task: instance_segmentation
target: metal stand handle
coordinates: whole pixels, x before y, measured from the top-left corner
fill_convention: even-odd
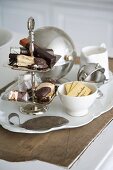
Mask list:
[[[32,58],[33,57],[35,56],[33,54],[34,50],[34,30],[35,22],[33,18],[31,16],[28,20],[27,25],[29,32],[29,39],[30,43],[29,50]],[[34,101],[35,97],[35,92],[34,94],[35,90],[35,72],[31,72],[32,82],[32,102],[35,103],[35,99]]]

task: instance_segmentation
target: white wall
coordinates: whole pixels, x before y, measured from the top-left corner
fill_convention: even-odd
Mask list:
[[[84,46],[91,45],[97,45],[103,43],[101,42],[105,42],[108,48],[113,48],[113,0],[58,0],[23,0],[0,0],[0,26],[3,27],[7,28],[14,31],[27,34],[27,29],[26,24],[28,17],[33,16],[35,20],[36,24],[35,28],[36,28],[47,25],[56,26],[61,28],[69,34],[73,40],[78,51]]]

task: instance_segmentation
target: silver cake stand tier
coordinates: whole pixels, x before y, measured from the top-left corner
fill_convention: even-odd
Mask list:
[[[33,104],[29,104],[22,106],[20,106],[20,112],[26,114],[33,115],[37,115],[42,114],[47,111],[48,107],[47,105],[42,105],[35,103],[31,103]]]
[[[5,92],[2,93],[1,98],[3,100],[8,101],[13,103],[18,104],[20,109],[19,109],[21,113],[32,115],[39,115],[45,113],[48,109],[51,102],[52,102],[56,95],[56,93],[54,93],[50,100],[48,102],[38,103],[34,98],[34,102],[33,100],[23,101],[19,101],[9,100],[9,93],[12,91],[17,91],[18,89],[18,80],[16,81],[14,81],[13,84],[8,87]]]

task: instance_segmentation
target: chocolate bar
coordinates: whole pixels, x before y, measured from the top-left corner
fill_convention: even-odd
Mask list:
[[[13,66],[13,65],[17,63],[17,54],[11,54],[10,52],[9,57],[9,65]]]
[[[55,93],[55,84],[48,82],[42,82],[44,83],[39,84],[36,89],[35,91],[35,95],[37,100],[39,103],[42,102],[49,102],[52,98]]]
[[[50,51],[48,53],[47,50],[43,49],[39,47],[35,44],[34,45],[34,57],[42,58],[45,59],[47,63],[50,68],[53,67],[56,62],[56,56],[51,54]],[[21,45],[26,48],[29,49],[29,40],[26,38],[20,40],[20,45]]]
[[[16,91],[10,91],[8,99],[10,100],[17,101],[28,101],[29,97],[28,93],[26,92],[21,92],[14,90]]]
[[[38,102],[41,101],[41,102],[48,101],[49,103],[49,98],[48,94],[50,94],[51,90],[51,88],[49,87],[43,87],[39,89],[35,92],[36,97]]]
[[[28,67],[26,66],[30,65],[34,64],[34,57],[29,56],[25,55],[18,54],[20,55],[16,54],[11,54],[10,52],[9,57],[9,65],[14,66],[15,66],[19,67],[17,66],[22,67],[20,66],[24,67]]]
[[[29,69],[34,69],[41,70],[49,68],[46,61],[42,58],[38,58],[25,55],[11,54],[10,52],[9,57],[9,65],[19,67],[25,67]]]

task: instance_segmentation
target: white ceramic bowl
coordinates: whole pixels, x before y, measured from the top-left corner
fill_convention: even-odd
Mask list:
[[[87,82],[81,82],[84,84],[92,90],[92,93],[90,95],[86,96],[77,97],[69,96],[66,95],[65,88],[64,86],[66,83],[63,84],[58,87],[58,95],[60,98],[62,104],[65,110],[65,112],[72,116],[83,116],[87,114],[88,114],[88,110],[89,108],[94,102],[98,95],[97,96],[98,92],[97,88],[94,84]],[[67,83],[69,83],[68,81]]]

